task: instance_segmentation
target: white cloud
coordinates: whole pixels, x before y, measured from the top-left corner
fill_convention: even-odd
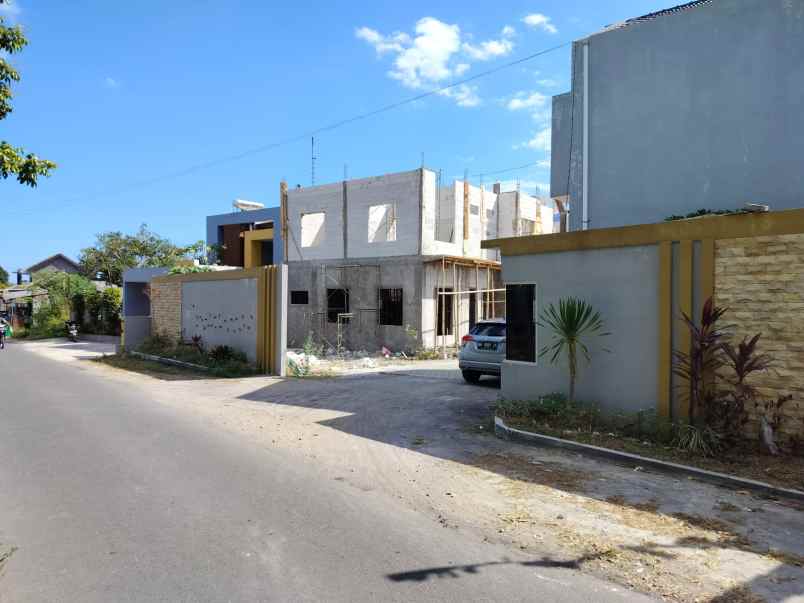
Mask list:
[[[413,35],[401,32],[386,35],[368,27],[360,27],[355,30],[355,36],[373,47],[378,56],[393,55],[393,63],[387,75],[411,89],[436,88],[455,78],[459,78],[469,71],[473,61],[486,61],[508,55],[513,51],[515,30],[511,25],[505,25],[498,39],[491,39],[474,44],[463,35],[458,25],[446,23],[432,17],[424,17],[416,22]],[[451,98],[461,107],[473,107],[482,103],[476,86],[461,85],[439,93],[443,97]]]
[[[477,45],[468,42],[464,42],[462,46],[463,52],[471,58],[480,61],[485,61],[510,54],[514,47],[514,43],[510,38],[515,34],[515,30],[510,26],[505,26],[501,33],[502,37],[498,39],[487,40]]]
[[[463,51],[471,58],[480,61],[484,61],[508,55],[512,51],[514,46],[513,42],[508,39],[500,39],[498,40],[490,40],[482,42],[478,45],[474,45],[470,43],[464,43],[462,47]]]
[[[536,133],[536,135],[526,143],[527,147],[534,150],[541,150],[546,152],[550,152],[551,140],[551,128],[548,127],[543,129]]]
[[[538,84],[545,87],[555,87],[559,84],[556,80],[547,78],[548,79],[542,79],[537,81]]]
[[[382,55],[387,52],[401,52],[404,48],[404,46],[410,43],[410,36],[401,32],[397,32],[387,37],[383,36],[377,31],[367,27],[360,27],[355,32],[356,37],[365,41],[372,45],[375,49],[378,55]]]
[[[111,77],[107,76],[104,80],[104,86],[111,89],[120,87],[120,82],[117,80]]]
[[[547,98],[544,94],[534,91],[535,92],[526,93],[520,92],[516,94],[514,98],[510,99],[507,104],[507,108],[512,111],[534,108],[538,107],[542,107],[546,104]]]
[[[552,23],[551,18],[539,13],[534,13],[525,16],[522,20],[526,25],[535,29],[540,29],[551,34],[556,34],[558,31],[554,24]]]
[[[482,102],[477,93],[477,87],[465,84],[461,84],[455,87],[440,91],[439,94],[446,97],[454,99],[459,106],[469,108],[479,106]]]
[[[456,25],[449,25],[431,17],[425,17],[418,21],[415,28],[416,36],[409,45],[400,50],[394,62],[394,68],[388,73],[391,77],[398,80],[404,85],[411,88],[420,88],[425,85],[439,83],[451,77],[450,61],[460,49],[460,28]]]
[[[551,167],[551,160],[549,159],[544,159],[546,160],[541,160],[537,162],[537,167],[544,169],[550,169]]]

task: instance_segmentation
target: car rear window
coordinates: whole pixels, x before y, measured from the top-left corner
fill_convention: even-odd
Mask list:
[[[470,330],[470,334],[474,335],[490,337],[506,337],[506,325],[499,323],[478,323]]]

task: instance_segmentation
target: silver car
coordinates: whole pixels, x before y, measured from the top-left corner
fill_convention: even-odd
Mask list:
[[[491,319],[477,322],[462,339],[461,348],[459,352],[459,367],[465,380],[470,383],[477,383],[482,375],[500,376],[502,363],[506,355],[506,324],[504,319]]]

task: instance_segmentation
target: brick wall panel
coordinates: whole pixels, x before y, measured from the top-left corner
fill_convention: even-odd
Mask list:
[[[158,334],[176,340],[181,339],[181,282],[175,282],[153,281],[150,286],[152,323],[151,324],[152,334]]]
[[[789,394],[795,397],[784,406],[785,421],[780,431],[787,436],[804,437],[804,234],[718,240],[715,244],[715,293],[717,305],[731,308],[724,321],[734,326],[734,333],[739,338],[761,332],[760,352],[771,354],[775,360],[775,369],[754,377],[753,383],[764,397],[773,398]],[[758,417],[752,416],[747,428],[752,435],[757,435]]]

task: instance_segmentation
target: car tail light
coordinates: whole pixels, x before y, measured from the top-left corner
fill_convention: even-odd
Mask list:
[[[462,337],[462,345],[466,345],[469,341],[470,342],[474,340],[472,336],[472,335],[467,334]]]

